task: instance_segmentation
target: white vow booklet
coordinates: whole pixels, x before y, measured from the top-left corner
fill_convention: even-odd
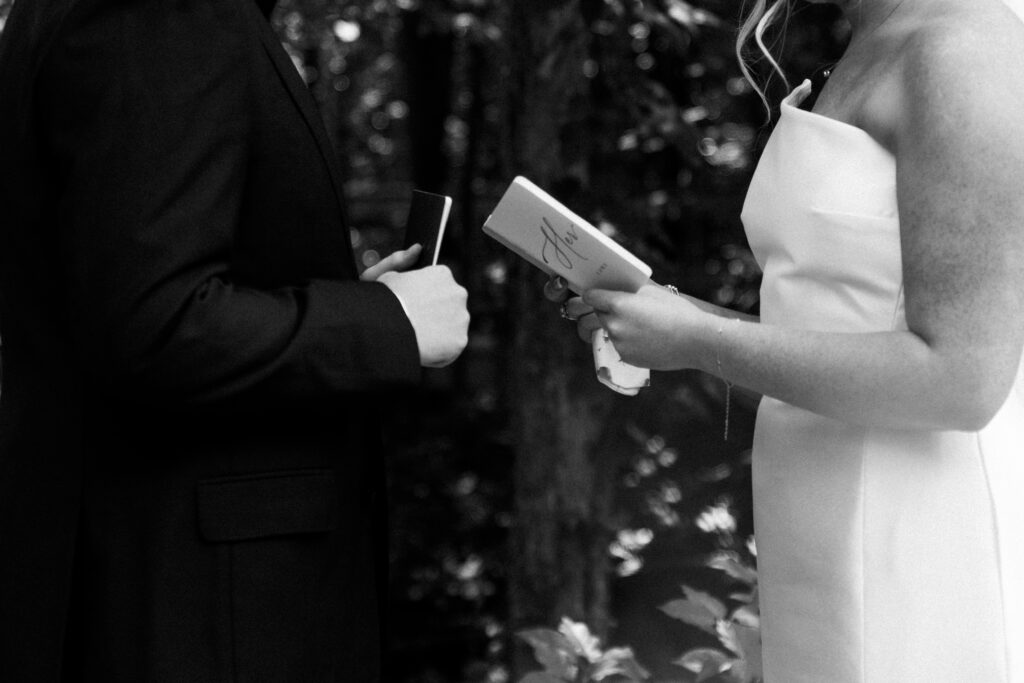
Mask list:
[[[560,275],[577,294],[595,288],[634,292],[650,282],[651,268],[598,229],[574,213],[543,190],[525,178],[517,177],[510,185],[483,227],[483,231],[549,275]],[[621,394],[634,395],[650,381],[650,370],[625,364],[601,330],[597,330],[592,341],[598,380]]]

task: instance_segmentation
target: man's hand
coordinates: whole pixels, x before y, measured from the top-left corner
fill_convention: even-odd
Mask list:
[[[368,268],[361,274],[360,279],[364,281],[377,281],[385,273],[395,271],[404,271],[416,263],[417,258],[422,250],[422,245],[417,243],[404,250],[395,251],[374,265]]]
[[[443,367],[454,361],[465,348],[468,340],[468,327],[470,319],[467,308],[467,291],[456,283],[449,269],[445,266],[432,266],[402,273],[391,269],[374,278],[389,287],[402,303],[414,329],[420,353],[421,364],[425,367]]]

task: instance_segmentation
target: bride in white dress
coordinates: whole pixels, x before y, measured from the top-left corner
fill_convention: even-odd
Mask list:
[[[753,457],[755,526],[758,545],[766,683],[1024,683],[1024,375],[1020,368],[1024,333],[1024,25],[1002,0],[837,0],[853,29],[851,42],[810,112],[798,108],[812,86],[806,81],[782,103],[780,119],[753,178],[742,216],[752,248],[764,271],[759,321],[651,285],[631,294],[595,290],[565,304],[585,340],[600,325],[628,363],[662,370],[698,368],[763,394],[756,425]],[[780,0],[768,22],[785,16],[786,0]],[[766,2],[758,1],[752,22],[764,15]]]

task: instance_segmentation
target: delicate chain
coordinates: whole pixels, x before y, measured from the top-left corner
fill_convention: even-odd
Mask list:
[[[725,378],[721,360],[721,344],[724,327],[724,322],[720,321],[717,333],[716,350],[716,363],[719,376],[726,385],[725,408],[723,441],[728,441],[729,437],[729,431],[731,407],[731,390],[734,384]],[[739,319],[731,319],[735,322],[739,322]]]
[[[723,441],[728,441],[729,437],[730,418],[731,410],[731,391],[734,384],[725,378],[721,360],[721,343],[724,326],[724,322],[720,320],[717,333],[715,349],[716,357],[716,364],[719,377],[722,379],[726,386],[725,407]],[[672,285],[664,285],[664,288],[675,295],[680,296],[678,289]],[[740,322],[738,318],[732,320],[737,323]]]

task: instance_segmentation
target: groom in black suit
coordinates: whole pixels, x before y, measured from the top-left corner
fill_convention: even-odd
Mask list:
[[[466,339],[465,293],[442,267],[400,273],[416,254],[400,253],[360,281],[353,259],[342,201],[342,174],[313,102],[265,18],[273,3],[250,0],[17,0],[0,43],[0,310],[4,374],[0,405],[0,681],[279,681],[368,683],[379,680],[378,586],[382,485],[377,419],[371,398],[383,387],[417,381],[422,365],[444,365],[460,354]]]

